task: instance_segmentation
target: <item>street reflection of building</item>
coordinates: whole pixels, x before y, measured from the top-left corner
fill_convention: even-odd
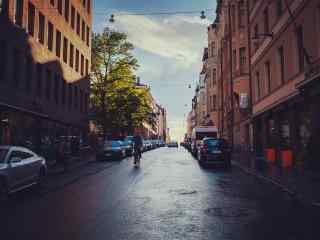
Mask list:
[[[0,144],[30,144],[39,150],[42,144],[62,135],[84,135],[88,128],[87,115],[87,109],[89,97],[89,73],[91,57],[91,27],[92,23],[91,0],[85,1],[68,0],[64,1],[27,1],[1,0],[0,5],[0,27],[1,31],[0,40],[0,118],[1,122],[0,129]]]
[[[320,55],[320,4],[318,0],[300,1],[296,0],[288,1],[261,1],[250,1],[250,30],[252,34],[251,51],[253,96],[253,119],[255,144],[257,152],[265,155],[269,161],[276,161],[281,165],[301,167],[302,166],[320,166],[318,157],[320,152]]]

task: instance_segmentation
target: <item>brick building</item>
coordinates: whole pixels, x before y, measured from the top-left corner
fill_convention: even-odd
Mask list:
[[[261,0],[255,1],[251,0],[249,5],[250,9],[250,32],[252,36],[251,47],[251,57],[253,96],[253,114],[254,136],[256,152],[263,154],[271,161],[275,161],[282,165],[286,165],[299,167],[320,165],[318,160],[320,145],[320,94],[320,2],[316,0],[281,0],[267,1]]]
[[[250,107],[249,103],[250,91],[249,53],[248,28],[246,1],[232,0],[218,0],[215,23],[210,27],[214,33],[212,37],[215,41],[218,49],[217,54],[218,59],[216,64],[217,70],[217,77],[218,115],[218,128],[222,137],[229,139],[230,142],[233,142],[235,147],[248,146],[250,142]]]
[[[88,0],[30,0],[0,0],[0,92],[0,144],[22,144],[27,141],[39,149],[45,139],[49,140],[61,135],[84,135],[88,127],[87,115],[89,95],[89,76],[91,57],[92,1]]]

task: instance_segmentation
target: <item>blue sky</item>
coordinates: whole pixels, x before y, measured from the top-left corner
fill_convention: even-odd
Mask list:
[[[101,0],[94,0],[94,31],[100,31],[106,26],[108,26],[127,33],[131,42],[135,45],[135,53],[140,65],[137,75],[141,77],[142,82],[151,86],[151,91],[157,102],[165,107],[168,113],[168,123],[170,130],[171,137],[177,140],[181,140],[185,132],[186,124],[186,115],[191,107],[191,100],[201,67],[201,60],[203,49],[207,43],[207,27],[214,18],[214,11],[207,12],[208,19],[202,21],[199,17],[200,14],[188,15],[150,16],[135,16],[122,14],[129,12],[190,11],[195,11],[209,9],[215,9],[216,5],[216,0]],[[111,25],[107,21],[111,13],[115,14],[115,23]],[[190,83],[192,85],[192,89],[187,88]]]

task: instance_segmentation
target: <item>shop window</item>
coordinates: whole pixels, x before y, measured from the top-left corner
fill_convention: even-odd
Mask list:
[[[28,8],[28,33],[32,36],[34,36],[35,18],[35,9],[34,5],[30,2],[29,1]]]
[[[59,87],[60,79],[60,75],[56,73],[55,75],[54,82],[54,99],[56,104],[58,104]]]
[[[24,4],[24,0],[14,0],[14,20],[15,24],[16,24],[21,27],[23,26],[23,14]]]
[[[14,68],[13,75],[13,82],[14,86],[17,86],[19,84],[21,75],[20,75],[22,68],[21,54],[20,50],[16,49],[14,49],[13,58],[13,65],[15,69]]]
[[[52,78],[52,74],[51,70],[47,69],[46,72],[46,97],[47,100],[50,100],[51,96],[51,86]]]
[[[70,1],[69,0],[65,0],[65,7],[64,11],[65,15],[64,13],[65,19],[68,23],[69,20],[69,16],[70,6]]]
[[[53,51],[53,40],[54,28],[52,23],[50,22],[48,22],[48,40],[46,41],[48,41],[47,45],[48,43],[48,49],[51,51]]]
[[[43,97],[42,96],[42,80],[43,68],[41,64],[39,63],[38,62],[36,66],[37,78],[37,86],[36,91],[39,98]]]
[[[75,27],[75,9],[73,5],[71,5],[71,27],[74,31]]]
[[[59,59],[61,55],[61,32],[57,30],[56,33],[56,55]]]
[[[7,55],[6,52],[6,46],[7,46],[5,41],[1,40],[0,41],[0,56],[3,56],[1,57],[0,58],[0,82],[4,80],[5,78],[6,62]]]
[[[66,101],[66,90],[67,92],[66,85],[67,87],[65,79],[61,78],[62,82],[61,86],[62,85],[61,89],[62,93],[62,105],[65,105]]]
[[[27,54],[26,61],[26,75],[25,86],[27,91],[30,92],[32,84],[33,74],[33,61],[32,56],[28,55]]]
[[[281,114],[280,127],[280,146],[282,150],[285,150],[290,149],[291,145],[290,138],[291,137],[289,117],[288,118],[288,113],[283,113]]]
[[[39,14],[39,25],[38,38],[40,43],[43,44],[44,44],[45,40],[45,17],[40,11]]]
[[[8,14],[8,0],[0,0],[0,17],[1,15],[3,16],[7,16]]]
[[[63,49],[63,60],[66,64],[68,60],[68,40],[65,36],[64,38]]]

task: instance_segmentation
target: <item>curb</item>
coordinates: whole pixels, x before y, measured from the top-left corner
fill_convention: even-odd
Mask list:
[[[266,182],[274,185],[282,191],[289,195],[292,199],[306,206],[308,206],[315,207],[320,209],[320,203],[318,202],[313,201],[311,202],[305,200],[295,191],[290,190],[290,189],[283,185],[279,182],[271,178],[265,176],[249,169],[250,168],[245,167],[240,164],[236,162],[232,161],[232,164],[237,167],[244,172],[253,176],[257,178]]]

